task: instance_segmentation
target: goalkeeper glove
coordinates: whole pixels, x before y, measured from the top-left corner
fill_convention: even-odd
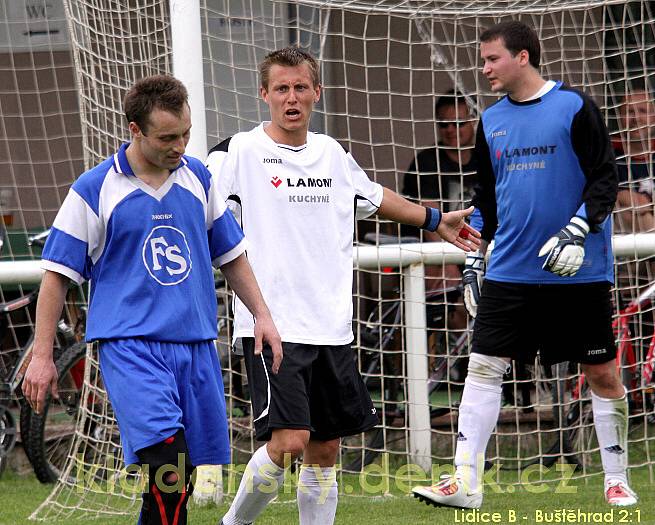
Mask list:
[[[546,241],[539,252],[539,257],[548,255],[542,267],[545,270],[561,276],[572,276],[576,274],[581,266],[585,255],[584,246],[585,239],[590,230],[589,225],[586,220],[578,216],[574,216],[567,225],[563,228],[555,235]]]
[[[485,257],[479,250],[474,252],[469,252],[466,257],[463,274],[464,294],[464,300],[466,308],[470,315],[475,318],[477,314],[477,308],[480,298],[480,292],[485,271]]]

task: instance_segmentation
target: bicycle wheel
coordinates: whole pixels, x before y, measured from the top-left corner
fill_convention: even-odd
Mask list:
[[[598,448],[597,440],[593,420],[591,396],[591,390],[586,381],[581,387],[578,396],[571,404],[569,409],[566,414],[566,425],[567,429],[565,434],[567,445],[569,449],[569,461],[576,464],[586,472],[588,470],[597,470],[601,468],[599,454],[598,457],[592,452]]]
[[[0,406],[0,477],[7,466],[9,455],[15,444],[16,438],[16,431],[14,419],[8,407],[4,406]]]
[[[468,348],[470,332],[466,331],[461,333],[440,331],[432,334],[429,339],[432,355],[428,378],[428,394],[430,398],[430,418],[438,417],[450,412],[459,405],[459,401],[462,393],[464,380],[466,376],[466,363],[468,359]]]
[[[58,479],[68,459],[69,451],[75,432],[75,428],[84,374],[84,362],[86,354],[86,343],[77,343],[66,349],[57,360],[58,383],[59,399],[48,397],[42,414],[32,413],[30,419],[30,427],[25,445],[27,454],[30,459],[37,478],[43,483],[53,482]]]
[[[374,462],[379,456],[384,447],[384,432],[382,428],[377,427],[363,435],[350,436],[342,439],[340,455],[340,461],[343,472],[356,473],[361,472],[363,468]]]
[[[570,450],[566,437],[566,413],[571,404],[566,400],[570,397],[568,363],[560,363],[548,368],[537,363],[531,364],[514,362],[512,380],[505,383],[506,387],[503,392],[504,406],[501,413],[495,437],[495,447],[502,470],[523,470],[532,465],[539,464],[549,467],[556,463],[560,457],[566,457]]]

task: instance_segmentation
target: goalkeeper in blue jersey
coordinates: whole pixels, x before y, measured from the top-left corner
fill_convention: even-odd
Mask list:
[[[539,74],[540,44],[535,31],[521,22],[511,21],[491,27],[481,35],[480,52],[492,91],[508,93],[483,113],[477,132],[475,149],[478,165],[473,203],[479,212],[471,223],[482,232],[482,249],[467,256],[464,275],[466,305],[475,322],[469,366],[459,412],[455,475],[431,487],[416,487],[413,492],[419,499],[441,506],[476,508],[482,505],[481,469],[487,444],[498,418],[501,401],[501,385],[511,359],[532,360],[539,350],[542,364],[570,361],[579,362],[592,390],[593,415],[605,477],[605,497],[610,505],[633,505],[638,501],[626,477],[628,402],[614,362],[616,351],[611,325],[612,308],[610,290],[614,277],[611,241],[611,212],[617,196],[617,171],[607,131],[598,107],[588,96],[557,81],[543,79]],[[485,273],[484,251],[491,240],[496,242]]]
[[[212,263],[218,267],[254,317],[256,353],[265,341],[273,348],[275,374],[282,358],[281,341],[245,255],[246,243],[242,230],[218,193],[215,180],[199,160],[183,155],[190,136],[191,121],[186,88],[171,76],[155,76],[140,80],[129,91],[123,103],[132,140],[103,162],[80,176],[73,184],[57,216],[43,252],[44,276],[37,308],[34,354],[23,383],[24,396],[39,413],[43,408],[50,388],[56,397],[57,374],[53,361],[53,339],[69,280],[91,282],[86,339],[97,344],[101,372],[120,430],[125,461],[147,467],[148,483],[139,520],[140,525],[186,524],[186,503],[192,491],[193,465],[230,463],[230,451],[222,377],[214,343],[217,336],[217,310]]]

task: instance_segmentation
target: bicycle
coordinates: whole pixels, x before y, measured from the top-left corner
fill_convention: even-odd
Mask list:
[[[637,347],[634,343],[633,327],[638,324],[637,315],[654,305],[655,293],[655,282],[624,308],[619,311],[613,323],[613,328],[617,344],[616,364],[624,384],[627,388],[630,421],[633,431],[640,426],[655,425],[655,378],[654,374],[655,362],[655,333],[646,341],[648,346]],[[570,445],[570,453],[577,464],[586,469],[594,466],[590,455],[584,452],[598,448],[593,422],[590,388],[583,374],[579,374],[574,380],[569,402],[570,407],[566,414],[567,434],[566,438]],[[638,354],[645,354],[642,361]]]
[[[356,326],[357,359],[362,378],[374,401],[381,404],[381,417],[387,428],[405,424],[406,414],[402,408],[405,390],[402,334],[403,304],[400,290],[395,288],[395,299],[381,299],[365,321]],[[430,416],[432,421],[450,412],[454,394],[462,387],[468,353],[471,325],[459,331],[447,331],[448,317],[462,296],[462,285],[426,291],[426,322],[428,330],[429,360],[428,395],[431,399]],[[344,470],[357,472],[370,463],[384,450],[384,444],[392,442],[385,438],[385,429],[377,426],[363,438],[363,442],[355,443],[360,437],[342,439],[342,462]],[[381,234],[366,234],[365,240],[385,244],[401,242],[419,242],[415,237],[398,237]]]
[[[77,396],[80,389],[84,363],[83,345],[77,342],[84,325],[83,310],[80,310],[72,324],[61,318],[57,325],[54,358],[59,375],[58,384],[60,394],[59,404],[64,410],[53,410],[49,403],[42,414],[35,414],[23,398],[20,387],[32,355],[34,339],[33,325],[26,341],[15,350],[3,351],[0,360],[1,369],[0,396],[0,471],[5,468],[8,456],[17,442],[17,427],[12,408],[17,406],[20,411],[19,424],[21,438],[26,455],[40,482],[51,482],[56,480],[62,455],[68,452],[68,445],[74,431],[74,425],[65,425],[63,414],[68,414],[68,419],[74,422],[79,400]],[[18,312],[25,312],[26,317],[37,301],[39,289],[0,305],[0,340],[4,340],[12,324],[10,317]],[[48,234],[48,231],[28,238],[28,245],[42,247]],[[0,229],[0,238],[4,239],[4,229]],[[69,299],[76,292],[69,291]]]
[[[384,426],[371,430],[362,442],[353,437],[344,442],[345,454],[342,462],[345,470],[358,472],[363,467],[373,462],[394,440],[385,435],[389,428],[407,425],[402,400],[404,393],[402,334],[402,298],[382,301],[358,328],[359,365],[363,380],[373,399],[381,403]],[[457,411],[466,373],[473,322],[469,321],[467,327],[459,332],[446,330],[449,307],[461,298],[461,286],[426,292],[427,323],[430,343],[428,383],[431,426],[435,429],[453,424],[451,415]],[[523,420],[521,424],[538,426],[545,431],[545,447],[542,442],[530,447],[517,456],[503,458],[503,470],[515,470],[539,463],[550,466],[556,461],[556,452],[560,450],[559,422],[564,420],[557,402],[557,388],[553,379],[558,372],[534,363],[513,362],[512,375],[503,385],[504,404],[514,414],[518,412]],[[503,436],[503,449],[514,448],[513,439]],[[546,450],[544,456],[538,453],[541,449]],[[403,434],[398,439],[405,439]]]
[[[376,428],[363,437],[345,439],[343,445],[342,463],[345,470],[357,472],[370,463],[393,442],[386,434],[396,426],[406,427],[408,423],[402,408],[405,388],[402,334],[403,304],[400,290],[395,288],[396,298],[380,300],[366,320],[357,327],[358,360],[363,380],[373,398],[381,407],[383,426]],[[519,430],[508,433],[497,432],[499,455],[502,459],[502,468],[508,470],[521,469],[537,463],[550,467],[561,454],[562,446],[567,450],[571,447],[561,437],[565,416],[558,401],[562,384],[554,379],[559,378],[564,365],[543,368],[536,359],[534,363],[513,362],[511,380],[503,383],[503,397]],[[462,331],[448,330],[448,318],[453,306],[461,302],[462,285],[426,291],[426,323],[428,331],[429,351],[428,395],[430,400],[430,415],[432,428],[453,424],[453,417],[447,417],[456,412],[463,387],[473,323],[471,319]],[[369,234],[364,239],[382,244],[419,241],[414,238]],[[538,441],[529,440],[539,431]],[[504,450],[513,450],[512,454],[505,454]],[[402,432],[398,440],[406,439]]]

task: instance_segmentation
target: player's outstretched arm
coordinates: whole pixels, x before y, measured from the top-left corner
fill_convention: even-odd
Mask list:
[[[419,227],[429,231],[435,232],[444,240],[467,252],[477,250],[480,244],[480,233],[465,222],[465,218],[474,212],[473,206],[467,209],[444,213],[434,208],[425,207],[412,202],[399,195],[388,188],[384,188],[383,199],[377,214],[386,219]]]
[[[261,354],[264,343],[269,343],[273,353],[273,364],[272,371],[277,374],[283,358],[283,353],[280,336],[273,321],[269,310],[264,300],[251,267],[245,255],[241,253],[239,257],[221,266],[220,268],[230,286],[255,318],[254,334],[255,340],[255,355]]]
[[[69,279],[63,275],[52,271],[46,271],[43,277],[38,299],[36,313],[35,337],[32,357],[24,378],[22,389],[24,397],[35,411],[39,414],[43,410],[47,394],[50,390],[53,397],[58,398],[57,384],[58,377],[53,357],[53,345],[56,332],[56,326],[62,311],[69,283]]]

